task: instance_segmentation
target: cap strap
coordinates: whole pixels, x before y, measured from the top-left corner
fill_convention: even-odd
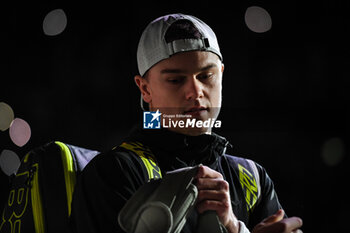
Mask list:
[[[174,40],[174,41],[167,44],[169,56],[179,52],[182,52],[196,50],[207,50],[208,46],[209,48],[210,46],[208,38],[202,38],[198,39],[186,39]]]

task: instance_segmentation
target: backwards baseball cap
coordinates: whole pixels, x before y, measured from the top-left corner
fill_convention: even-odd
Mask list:
[[[212,29],[204,22],[194,16],[182,14],[170,14],[157,18],[148,25],[143,32],[138,45],[137,54],[137,62],[140,75],[142,76],[153,66],[162,60],[166,59],[176,53],[196,50],[213,52],[219,56],[222,61],[222,57],[216,36]],[[180,20],[185,20],[190,21],[200,34],[199,38],[189,38],[174,40],[170,42],[166,42],[165,36],[170,26]]]

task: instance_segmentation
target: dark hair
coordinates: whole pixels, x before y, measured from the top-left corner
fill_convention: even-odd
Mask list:
[[[168,29],[164,37],[166,42],[168,43],[172,42],[176,40],[185,39],[198,39],[202,37],[201,33],[198,30],[191,21],[184,19],[180,19],[172,24]]]

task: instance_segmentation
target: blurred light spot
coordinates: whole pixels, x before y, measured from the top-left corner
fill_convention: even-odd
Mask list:
[[[20,165],[20,160],[16,153],[10,150],[4,150],[1,152],[0,159],[0,165],[1,169],[5,174],[9,176],[16,173]]]
[[[270,14],[264,9],[260,7],[256,6],[250,6],[252,7],[248,7],[245,13],[245,22],[248,28],[252,31],[258,33],[262,33],[267,31],[271,29],[272,25],[272,20]]]
[[[31,131],[30,127],[28,123],[22,119],[18,118],[15,118],[12,123],[9,131],[10,137],[14,144],[21,147],[25,145],[29,140],[31,136]]]
[[[0,130],[3,131],[7,130],[10,126],[10,125],[14,118],[14,113],[11,107],[7,104],[3,102],[0,102]]]
[[[67,24],[67,18],[65,12],[61,9],[57,9],[53,10],[46,15],[43,22],[43,30],[46,35],[50,36],[54,36],[59,34],[63,32]]]
[[[321,151],[321,155],[324,162],[326,164],[330,166],[334,166],[340,163],[343,158],[345,154],[345,146],[343,140],[340,138],[330,138],[332,139],[328,139],[323,145]]]

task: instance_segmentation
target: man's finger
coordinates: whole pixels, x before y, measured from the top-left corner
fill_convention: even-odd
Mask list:
[[[200,165],[198,169],[198,172],[196,178],[218,178],[222,179],[223,178],[221,173],[218,172],[206,166]]]
[[[227,181],[217,178],[197,178],[196,183],[196,187],[200,190],[223,190],[228,191],[229,189],[229,185]]]
[[[263,220],[262,222],[268,224],[277,222],[282,220],[284,215],[284,211],[285,210],[282,209],[278,210],[275,214],[268,217]]]
[[[198,192],[198,196],[197,201],[200,202],[204,200],[212,200],[219,201],[228,205],[230,204],[230,198],[227,192],[214,190],[201,190]]]
[[[221,202],[219,201],[210,200],[206,200],[197,204],[197,207],[196,205],[197,210],[200,214],[203,213],[208,210],[213,210],[217,212],[218,216],[222,215],[223,211],[224,213],[226,208],[227,210],[227,206]]]
[[[272,223],[266,226],[267,228],[263,230],[268,230],[265,232],[275,233],[286,232],[284,233],[294,232],[299,228],[302,226],[302,221],[300,218],[296,217],[290,217],[292,218],[287,218],[277,222]]]
[[[285,224],[287,231],[287,232],[299,230],[297,229],[300,228],[303,224],[302,219],[298,217],[289,217],[291,218],[287,218],[280,221],[284,223],[285,223]]]

